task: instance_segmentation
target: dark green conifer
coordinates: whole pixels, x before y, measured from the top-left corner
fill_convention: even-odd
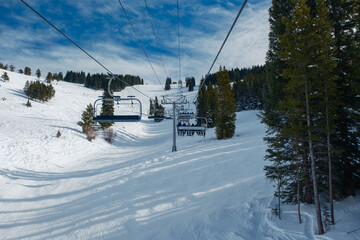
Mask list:
[[[9,81],[9,77],[7,73],[8,72],[4,72],[1,77],[3,80],[4,81]]]
[[[213,87],[212,83],[210,81],[207,87],[206,100],[206,114],[208,122],[208,127],[210,128],[214,127],[216,123],[217,107],[217,102],[218,98],[217,89]]]
[[[167,77],[166,79],[165,86],[165,90],[170,90],[171,88],[171,82],[172,84],[171,79],[172,78]]]
[[[102,105],[101,110],[101,116],[113,116],[114,114],[114,101],[112,100],[113,98],[108,92],[108,86],[110,79],[107,78],[106,81],[106,86],[104,89]],[[99,124],[102,125],[100,126],[104,129],[111,127],[114,123],[115,122],[103,122]],[[109,90],[112,91],[112,88]]]
[[[228,73],[226,69],[220,67],[217,76],[217,88],[218,92],[217,109],[215,124],[216,128],[216,134],[218,139],[225,139],[232,138],[235,132],[235,125],[236,113],[235,115],[236,108],[233,91],[231,90],[230,81]]]
[[[48,72],[47,76],[46,77],[46,81],[47,83],[51,83],[52,79],[53,81],[53,76],[51,72]]]
[[[41,76],[41,72],[39,68],[38,70],[37,68],[36,73],[37,78],[40,78]]]
[[[25,67],[24,71],[25,75],[29,75],[30,77],[31,73],[31,69],[29,67]]]
[[[196,103],[197,117],[207,118],[207,95],[206,84],[203,84],[204,80],[205,79],[201,79],[200,86],[203,86],[197,91],[199,91],[197,97]],[[202,120],[199,119],[197,123],[198,124],[203,124]]]
[[[97,133],[96,130],[96,124],[93,120],[94,109],[92,105],[93,104],[89,104],[86,109],[82,114],[82,121],[80,121],[79,120],[78,125],[82,127],[82,132],[86,135],[88,140],[91,141],[91,140],[96,138]]]

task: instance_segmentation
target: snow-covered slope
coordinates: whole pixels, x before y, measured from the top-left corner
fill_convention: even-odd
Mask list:
[[[10,82],[0,82],[0,239],[360,239],[360,232],[346,233],[360,227],[360,198],[350,198],[335,204],[337,225],[331,231],[322,236],[315,235],[316,230],[313,206],[302,205],[303,224],[298,224],[295,206],[285,206],[281,222],[271,214],[270,207],[274,202],[272,185],[266,181],[263,173],[265,146],[262,139],[266,131],[253,110],[237,114],[236,136],[229,140],[217,141],[212,128],[205,137],[177,137],[178,152],[171,152],[172,140],[172,119],[157,123],[146,118],[138,123],[115,123],[116,136],[112,146],[99,137],[93,142],[88,142],[76,123],[80,120],[82,111],[102,93],[78,85],[64,82],[55,83],[56,96],[47,103],[32,102],[32,108],[25,107],[27,99],[22,90],[26,81],[35,78],[9,72]],[[162,86],[136,86],[136,88],[152,97],[163,95]],[[120,95],[136,95],[143,103],[145,113],[148,108],[149,100],[132,89],[126,88]],[[58,130],[62,133],[61,138],[55,138]]]

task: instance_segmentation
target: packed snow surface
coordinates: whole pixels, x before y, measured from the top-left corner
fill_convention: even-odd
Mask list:
[[[263,141],[266,129],[260,122],[255,111],[245,111],[237,114],[235,137],[228,140],[217,140],[213,129],[208,130],[205,138],[196,136],[177,137],[178,152],[172,152],[172,119],[157,123],[144,117],[139,123],[116,123],[113,127],[116,132],[114,144],[107,143],[100,136],[92,142],[88,141],[77,124],[87,105],[94,102],[102,92],[85,88],[80,85],[63,82],[54,83],[55,97],[46,103],[32,101],[30,109],[25,106],[27,99],[22,90],[26,81],[36,78],[7,71],[10,82],[0,82],[0,239],[192,239],[360,239],[360,230],[352,232],[360,227],[360,201],[358,197],[352,197],[335,203],[336,225],[323,236],[317,235],[315,213],[313,205],[302,205],[302,224],[298,224],[296,206],[283,206],[282,220],[278,220],[270,211],[276,200],[273,196],[274,188],[265,178],[263,168],[266,163],[264,159],[266,147]],[[135,87],[151,97],[164,95],[163,86],[146,85]],[[119,94],[123,96],[135,95],[142,101],[145,114],[149,107],[149,99],[129,87]],[[186,93],[191,101],[195,93]],[[59,129],[62,135],[57,139],[56,134]],[[172,92],[176,92],[178,87],[174,86]]]

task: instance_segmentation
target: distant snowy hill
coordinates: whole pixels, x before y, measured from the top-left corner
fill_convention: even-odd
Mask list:
[[[87,105],[94,102],[103,92],[88,89],[80,85],[64,82],[54,82],[55,97],[46,103],[32,102],[32,108],[25,107],[27,99],[22,90],[27,80],[35,80],[37,78],[7,71],[11,81],[0,83],[0,239],[172,239],[360,239],[360,230],[352,232],[360,227],[360,197],[348,198],[341,202],[335,202],[336,224],[331,231],[322,236],[316,235],[315,211],[312,205],[301,205],[303,224],[298,224],[296,206],[284,206],[281,222],[271,214],[271,207],[275,202],[272,185],[265,180],[263,168],[266,163],[264,157],[266,148],[264,144],[265,128],[260,122],[255,111],[237,112],[236,134],[233,139],[217,141],[213,128],[209,129],[205,138],[196,136],[177,138],[178,152],[171,152],[172,140],[172,119],[157,123],[144,117],[139,123],[116,123],[113,127],[116,131],[115,142],[111,145],[100,137],[92,142],[88,141],[77,124]],[[153,85],[144,85],[134,87],[153,98],[164,94],[163,86]],[[149,107],[149,99],[129,87],[120,92],[121,96],[136,95],[142,102],[146,114]],[[191,101],[196,93],[187,93]],[[60,138],[55,137],[58,130],[62,133]],[[0,70],[1,76],[5,70]]]

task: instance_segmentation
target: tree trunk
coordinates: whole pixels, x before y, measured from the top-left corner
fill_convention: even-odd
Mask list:
[[[310,175],[309,169],[308,166],[308,160],[306,147],[306,143],[305,139],[303,139],[301,140],[302,152],[302,164],[304,175],[304,193],[305,199],[304,199],[306,203],[311,204],[313,203],[311,188]],[[303,127],[303,123],[304,122],[300,121],[300,127]]]
[[[328,104],[328,94],[327,85],[327,81],[325,78],[324,82],[325,92],[325,110],[326,124],[327,144],[328,164],[329,171],[328,175],[329,173],[328,179],[329,177],[329,194],[330,214],[330,221],[333,226],[335,224],[334,217],[333,198],[332,176],[332,163],[331,154],[330,149],[331,151],[330,134],[330,125],[329,121]]]
[[[278,216],[280,221],[281,219],[281,214],[280,210],[281,212],[281,206],[280,208],[281,202],[281,180],[279,176],[278,181]]]
[[[300,169],[299,152],[298,145],[297,141],[295,141],[296,149],[296,157],[297,177],[297,197],[298,213],[299,222],[301,225],[302,221],[301,219],[300,204],[300,180],[299,167]]]
[[[311,170],[313,179],[314,199],[315,199],[316,215],[317,219],[318,231],[320,235],[324,234],[324,232],[321,213],[320,205],[318,188],[317,184],[316,167],[314,155],[314,151],[313,147],[311,131],[311,123],[309,106],[308,85],[306,81],[305,86],[305,90],[307,121],[308,133],[309,143],[309,147],[311,162]]]

